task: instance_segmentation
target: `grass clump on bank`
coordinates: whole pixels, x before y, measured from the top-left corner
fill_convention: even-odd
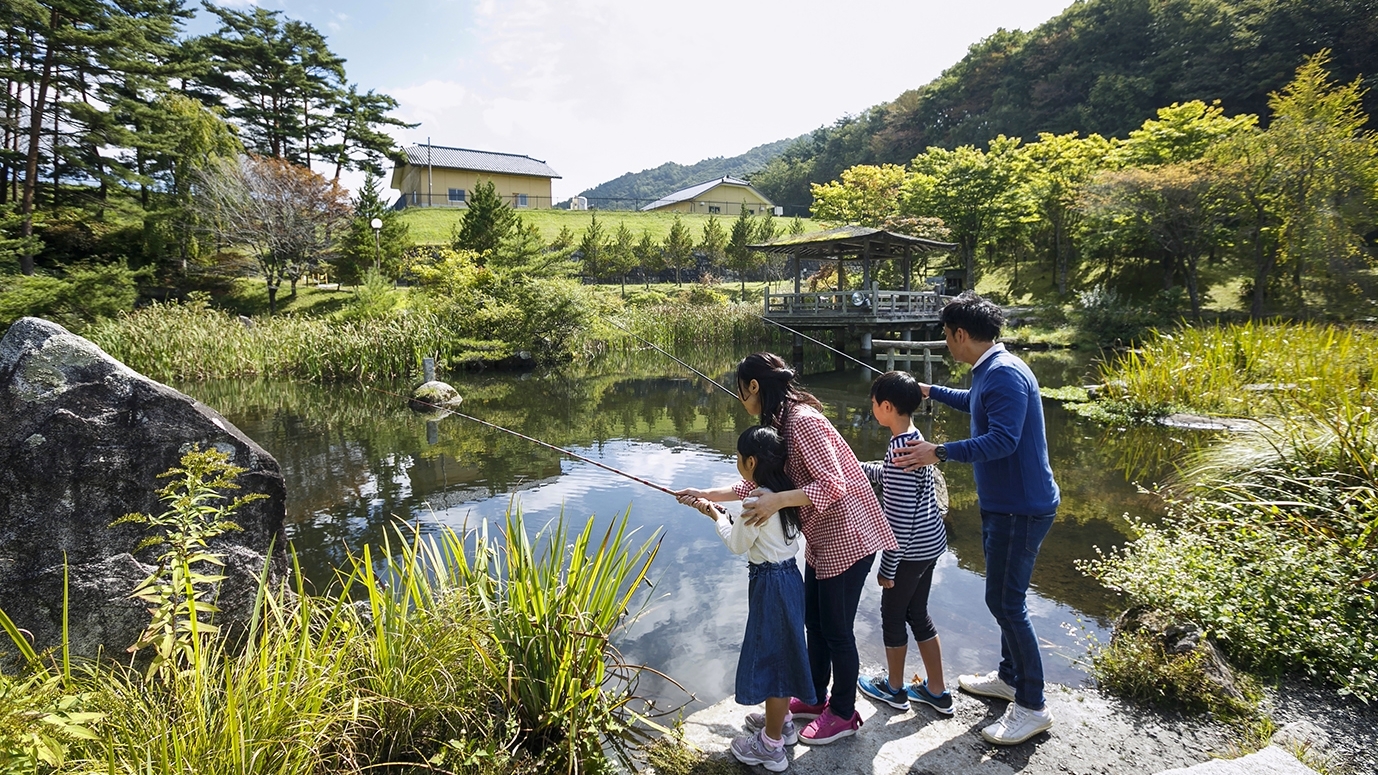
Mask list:
[[[1098,397],[1120,407],[1127,413],[1143,417],[1161,416],[1176,411],[1251,417],[1286,416],[1299,404],[1323,406],[1343,399],[1346,394],[1371,390],[1378,380],[1378,330],[1313,323],[1248,323],[1184,329],[1169,333],[1155,332],[1137,349],[1103,363],[1101,374],[1105,388]]]
[[[203,627],[187,606],[173,604],[179,623],[168,635],[177,641],[148,672],[113,663],[82,663],[36,654],[5,616],[0,618],[28,669],[19,677],[0,676],[0,754],[0,772],[189,774],[203,772],[279,775],[415,771],[536,773],[608,771],[614,758],[628,761],[641,741],[629,704],[635,700],[636,669],[622,665],[611,644],[657,552],[654,537],[637,546],[626,531],[626,514],[598,534],[592,519],[572,537],[561,522],[550,532],[529,538],[519,511],[511,511],[500,534],[460,535],[446,528],[427,535],[418,527],[396,529],[395,540],[353,555],[332,593],[311,594],[298,570],[290,592],[263,580],[243,645],[232,647]],[[203,499],[188,497],[171,509],[185,511],[178,524],[196,523]],[[168,594],[203,601],[208,591],[205,578]],[[203,566],[208,554],[180,561]]]

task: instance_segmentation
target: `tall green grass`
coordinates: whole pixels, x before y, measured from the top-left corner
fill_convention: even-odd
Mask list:
[[[100,719],[87,725],[92,734],[54,736],[62,751],[48,766],[53,773],[103,773],[137,775],[356,773],[414,771],[417,766],[443,772],[595,772],[609,769],[609,753],[629,756],[636,721],[628,706],[634,695],[636,670],[621,664],[611,643],[655,555],[656,540],[633,544],[625,515],[599,534],[592,519],[571,539],[562,521],[532,539],[515,508],[497,535],[402,527],[382,547],[361,549],[329,595],[312,594],[297,570],[292,590],[261,583],[256,614],[243,649],[231,650],[218,640],[199,651],[190,667],[156,679],[119,665],[89,664],[69,672],[31,652],[25,681],[57,686],[50,695],[75,698],[84,711],[99,709]],[[0,732],[21,720],[0,701]]]
[[[1156,332],[1139,348],[1107,361],[1101,368],[1107,396],[1142,414],[1160,414],[1181,410],[1255,417],[1287,415],[1298,402],[1314,405],[1334,403],[1349,393],[1373,391],[1378,379],[1378,331],[1361,327],[1311,323],[1249,323],[1213,327],[1185,328],[1170,333]]]
[[[772,332],[772,327],[760,318],[760,304],[744,303],[727,303],[695,305],[679,303],[668,303],[655,305],[626,307],[619,321],[635,334],[665,347],[693,347],[753,344],[766,340]]]
[[[157,304],[92,325],[84,335],[136,371],[163,381],[260,376],[293,377],[318,381],[399,379],[419,374],[422,357],[436,357],[438,369],[458,368],[464,360],[479,356],[497,359],[511,354],[503,344],[460,338],[453,334],[460,327],[431,312],[413,311],[364,320],[345,321],[289,316],[253,319],[248,325],[232,314],[193,304]]]

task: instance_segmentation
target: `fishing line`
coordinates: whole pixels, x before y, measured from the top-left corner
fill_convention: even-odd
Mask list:
[[[364,387],[383,394],[405,399],[420,405],[448,412],[454,415],[512,435],[627,478],[657,490],[677,497],[676,491],[571,451],[496,424],[447,407],[433,404],[374,387],[365,385]]]
[[[877,374],[884,374],[885,372],[846,353],[792,328],[757,313],[757,317],[766,322],[771,323],[789,332],[809,340],[868,369]]]
[[[608,323],[618,328],[627,334],[660,352],[673,360],[680,365],[697,375],[708,381],[734,398],[740,400],[738,393],[726,387],[702,372],[650,341],[634,333],[617,322],[610,319],[606,319]]]

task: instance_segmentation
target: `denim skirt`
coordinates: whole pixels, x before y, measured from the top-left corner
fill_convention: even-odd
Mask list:
[[[757,705],[772,697],[795,697],[813,705],[817,700],[810,671],[804,631],[804,590],[802,578],[795,559],[791,558],[779,563],[753,563],[749,565],[749,614],[736,672],[736,702],[745,705]]]

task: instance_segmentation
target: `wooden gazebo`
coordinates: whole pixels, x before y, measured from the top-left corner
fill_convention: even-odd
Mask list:
[[[764,293],[764,317],[798,329],[835,329],[840,343],[849,331],[861,333],[861,349],[869,356],[871,335],[877,331],[906,331],[937,323],[938,313],[949,298],[929,289],[913,290],[912,285],[913,258],[917,254],[952,250],[958,245],[874,228],[850,225],[810,234],[785,236],[748,247],[752,250],[779,255],[788,255],[794,279],[794,293]],[[861,260],[862,280],[860,290],[802,291],[799,262],[805,259],[837,260],[837,288],[845,287],[845,261]],[[873,261],[898,260],[902,262],[903,288],[895,290],[880,289],[872,279]]]

